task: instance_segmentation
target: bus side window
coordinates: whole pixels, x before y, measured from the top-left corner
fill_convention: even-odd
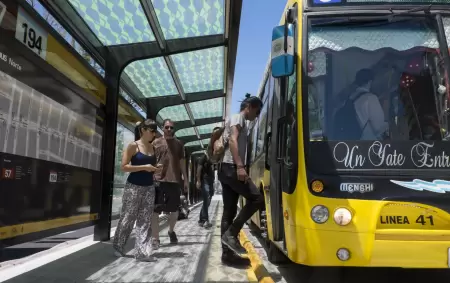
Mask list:
[[[267,117],[267,125],[266,136],[264,141],[265,159],[265,166],[268,171],[270,168],[270,161],[272,149],[272,128],[271,128],[273,117],[273,108],[274,86],[274,78],[271,76],[269,76],[269,81],[266,88],[267,92],[267,98],[266,103],[268,104]]]
[[[287,189],[287,190],[291,191],[295,188],[297,175],[296,169],[297,159],[297,103],[296,78],[296,71],[289,77],[288,84],[287,102],[286,109],[286,116],[288,120],[285,149],[285,167],[284,172],[286,175],[282,178],[282,182],[285,182],[283,186],[283,190]]]

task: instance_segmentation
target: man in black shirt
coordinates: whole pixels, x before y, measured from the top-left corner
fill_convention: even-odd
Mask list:
[[[203,227],[208,228],[212,226],[209,220],[208,210],[212,196],[213,196],[214,190],[213,184],[214,182],[214,173],[213,169],[212,164],[208,159],[207,155],[203,154],[199,159],[196,175],[196,185],[197,189],[201,190],[201,192],[203,199],[203,205],[200,214],[199,225]]]

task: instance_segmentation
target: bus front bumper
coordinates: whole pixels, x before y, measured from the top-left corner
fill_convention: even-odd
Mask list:
[[[379,231],[375,233],[360,233],[306,229],[298,226],[292,231],[296,230],[295,237],[288,237],[287,247],[289,257],[295,262],[312,266],[345,266],[380,267],[421,268],[449,268],[450,264],[450,231],[421,231],[421,233],[410,234],[404,233],[406,231]],[[345,261],[339,259],[337,255],[339,249],[346,248],[350,253],[350,258]],[[295,239],[294,243],[288,239]]]

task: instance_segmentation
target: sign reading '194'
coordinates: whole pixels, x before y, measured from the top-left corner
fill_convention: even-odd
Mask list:
[[[38,55],[45,60],[46,58],[47,43],[47,39],[48,33],[35,22],[23,9],[24,8],[19,7],[18,12],[16,26],[16,31],[15,35],[16,39]]]

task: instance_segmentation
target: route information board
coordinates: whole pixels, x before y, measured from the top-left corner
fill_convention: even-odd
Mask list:
[[[0,71],[0,151],[7,153],[35,158],[100,171],[101,137],[96,128],[94,121],[89,121],[39,92],[24,84],[5,73]]]

